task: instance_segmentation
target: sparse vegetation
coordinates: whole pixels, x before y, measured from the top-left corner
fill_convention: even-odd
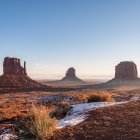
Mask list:
[[[111,90],[95,90],[91,89],[74,91],[64,92],[45,92],[35,91],[28,93],[30,92],[20,93],[22,92],[11,94],[2,94],[2,96],[0,96],[0,119],[2,123],[0,124],[0,128],[6,127],[4,128],[13,130],[14,129],[16,134],[19,134],[19,130],[24,130],[23,135],[30,135],[38,137],[39,134],[31,133],[33,128],[35,128],[34,126],[38,125],[37,123],[35,124],[34,125],[32,121],[31,123],[31,118],[35,115],[31,115],[32,111],[32,104],[33,104],[37,103],[36,99],[38,99],[41,95],[41,97],[45,97],[59,95],[63,95],[62,98],[62,103],[58,102],[55,104],[49,103],[51,104],[47,104],[47,108],[43,106],[37,106],[37,116],[40,117],[38,112],[40,112],[40,108],[44,107],[46,114],[44,114],[45,118],[44,122],[48,123],[49,119],[54,120],[50,127],[53,131],[50,136],[50,134],[42,134],[43,138],[45,136],[44,140],[45,139],[49,138],[54,132],[56,128],[55,129],[56,118],[60,119],[64,117],[69,112],[70,106],[71,105],[85,103],[89,101],[93,101],[94,100],[90,100],[93,95],[95,100],[95,94],[99,96],[106,95],[104,96],[110,97],[112,96],[111,100],[108,100],[109,98],[105,101],[111,101],[112,99],[116,100],[118,97],[119,101],[122,101],[128,100],[130,99],[130,95],[140,97],[140,92],[139,88],[128,88],[122,87],[124,88],[119,88]],[[50,115],[53,109],[54,111],[54,107],[57,111],[59,113],[51,118],[50,118],[49,113]],[[15,125],[16,122],[19,122],[20,119],[21,127]],[[60,111],[60,107],[63,108],[61,113]],[[30,108],[31,106],[31,110],[27,110],[27,108]],[[59,131],[57,132],[56,130],[56,135],[60,132]],[[9,122],[9,118],[10,120],[10,124],[8,124]],[[21,118],[26,118],[24,119],[21,120]],[[100,101],[104,101],[102,100],[97,100]],[[5,120],[7,120],[6,122],[5,124]],[[39,129],[40,125],[39,127],[36,129]],[[32,117],[28,117],[31,116],[33,116]],[[64,100],[67,99],[69,100]],[[60,114],[62,115],[57,115]]]
[[[70,109],[70,104],[66,102],[61,102],[55,110],[56,111],[52,112],[51,116],[57,118],[57,119],[61,119],[65,117],[69,111]]]
[[[77,91],[75,91],[66,93],[68,97],[69,96],[75,98],[75,102],[71,104],[75,104],[89,102],[109,102],[113,101],[112,97],[112,93],[108,91],[99,91],[91,89],[87,89],[89,90]]]
[[[49,114],[50,113],[48,109],[44,106],[42,106],[32,105],[32,106],[29,111],[27,111],[28,116],[27,118],[20,121],[21,127],[21,128],[24,132],[24,134],[34,136],[38,139],[44,140],[45,138],[45,140],[51,137],[56,129],[56,119],[50,117]]]
[[[112,101],[112,97],[111,94],[107,93],[91,93],[87,98],[87,102],[111,102]]]

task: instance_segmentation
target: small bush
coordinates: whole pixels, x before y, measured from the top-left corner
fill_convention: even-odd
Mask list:
[[[54,112],[52,112],[51,117],[56,117],[54,118],[60,119],[64,118],[66,116],[70,109],[70,107],[69,103],[65,102],[61,102],[63,103],[60,103]]]
[[[87,98],[87,102],[111,102],[112,100],[112,98],[110,94],[106,93],[92,93],[94,94],[90,94]]]
[[[56,120],[54,118],[50,118],[49,113],[50,113],[48,109],[47,108],[43,106],[39,106],[33,105],[29,111],[27,111],[28,116],[27,118],[20,121],[21,126],[20,124],[22,130],[23,130],[26,135],[30,136],[34,136],[38,139],[43,140],[45,140],[51,137],[56,129]]]

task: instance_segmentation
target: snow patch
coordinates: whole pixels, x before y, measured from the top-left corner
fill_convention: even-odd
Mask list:
[[[0,136],[0,140],[16,140],[18,137],[16,135],[10,134],[3,134],[1,135]]]
[[[72,126],[76,125],[85,120],[88,116],[86,113],[91,110],[94,110],[101,107],[106,107],[119,104],[127,103],[129,101],[124,101],[126,102],[102,102],[86,103],[74,105],[71,106],[72,108],[66,117],[62,119],[59,122],[58,120],[57,127],[58,129],[68,126]]]
[[[133,102],[138,101],[140,100],[140,97],[133,97],[129,100],[131,101],[135,101]]]
[[[10,133],[11,129],[8,128],[8,129],[4,127],[3,126],[0,130],[0,133],[3,134]]]
[[[74,97],[64,97],[66,96],[59,94],[61,95],[53,95],[45,96],[41,96],[37,98],[38,102],[38,103],[45,104],[54,103],[58,103],[64,101],[68,102],[72,102],[76,100]]]
[[[65,118],[61,120],[57,123],[57,127],[58,129],[68,126],[72,126],[76,125],[85,120],[86,116],[86,115],[83,114],[79,115],[81,114],[76,115],[78,114],[75,114],[67,116]]]

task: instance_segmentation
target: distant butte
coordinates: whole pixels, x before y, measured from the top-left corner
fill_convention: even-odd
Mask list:
[[[110,86],[135,86],[133,85],[138,86],[140,86],[140,78],[138,76],[137,67],[135,63],[131,61],[123,61],[119,63],[115,68],[115,77],[111,80],[104,84],[103,85],[107,87]]]
[[[123,61],[125,62],[121,62],[116,66],[115,71],[115,79],[126,80],[138,80],[138,76],[137,67],[135,63],[130,61]]]
[[[33,80],[29,77],[27,75],[26,66],[26,62],[24,62],[24,67],[21,66],[20,59],[16,58],[13,58],[7,57],[4,59],[3,66],[3,74],[4,75],[0,76],[0,88],[40,88],[44,86],[42,84],[37,82]]]
[[[83,81],[77,77],[76,78],[76,73],[74,68],[72,67],[68,69],[66,73],[66,76],[60,81],[67,82],[78,82],[80,83],[85,82]]]

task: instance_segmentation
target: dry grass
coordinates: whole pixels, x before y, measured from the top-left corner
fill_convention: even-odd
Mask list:
[[[27,119],[21,121],[20,123],[23,130],[26,134],[26,135],[30,135],[34,136],[38,139],[43,140],[45,140],[51,137],[56,129],[56,119],[52,118],[49,116],[50,112],[49,112],[48,108],[47,108],[44,106],[31,105],[33,106],[27,111],[28,116]]]
[[[73,97],[78,100],[77,101],[76,105],[78,103],[93,102],[102,102],[100,101],[105,102],[109,102],[113,101],[112,97],[112,93],[108,91],[99,91],[90,89],[90,90],[77,91],[66,93],[67,96]]]
[[[54,118],[60,119],[64,118],[66,116],[70,109],[70,104],[66,102],[61,102],[56,109],[52,112],[51,117],[56,117]]]
[[[86,90],[79,92],[80,93],[76,92],[78,93],[75,92],[75,97],[81,102],[110,102],[114,99],[112,99],[112,94],[111,93],[107,91],[103,91],[91,90]]]
[[[111,102],[112,100],[112,96],[108,93],[103,93],[101,94],[97,93],[94,93],[90,94],[87,98],[87,102]]]
[[[31,92],[20,93],[8,94],[2,94],[0,97],[0,114],[1,120],[8,119],[10,119],[14,117],[26,117],[26,111],[28,107],[29,109],[31,105],[32,107],[32,103],[36,103],[36,98],[37,100],[38,96],[43,96],[45,97],[54,95],[58,95],[61,93],[49,92],[38,92],[35,91]],[[82,91],[77,91],[65,92],[61,94],[65,96],[65,97],[72,98],[76,99],[68,103],[71,104],[76,104],[83,103],[87,102],[87,98],[91,95],[90,94],[98,93],[96,94],[102,94],[107,93],[112,95],[113,94],[119,95],[118,94],[118,90],[117,93],[113,93],[108,91],[104,91],[90,90],[80,90]],[[123,92],[119,93],[122,94],[122,93]],[[60,101],[58,104],[59,105]]]

